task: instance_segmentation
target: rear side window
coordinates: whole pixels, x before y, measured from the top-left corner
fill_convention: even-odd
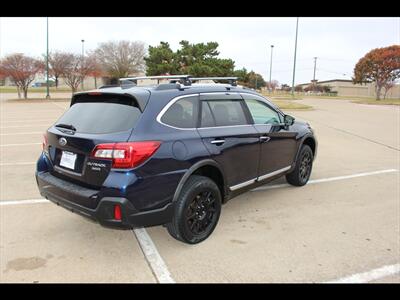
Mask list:
[[[216,123],[216,126],[226,126],[243,125],[248,124],[241,102],[241,100],[217,100],[215,101],[211,100],[207,101],[210,107],[211,111]]]
[[[88,102],[86,103],[77,103],[71,106],[67,112],[55,123],[58,124],[64,124],[73,125],[78,133],[101,134],[125,131],[134,128],[141,114],[141,112],[138,107],[129,105],[105,102]]]
[[[161,118],[161,121],[165,124],[176,127],[181,128],[193,128],[197,127],[198,115],[198,96],[194,96],[190,97],[183,98],[177,101],[168,108]]]

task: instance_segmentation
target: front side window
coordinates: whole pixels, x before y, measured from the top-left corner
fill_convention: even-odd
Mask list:
[[[215,121],[216,126],[227,126],[244,125],[248,124],[242,105],[240,100],[209,100],[208,103]]]
[[[278,113],[263,102],[253,99],[246,99],[245,101],[249,109],[250,113],[251,114],[255,124],[279,124],[280,120],[279,113]]]
[[[162,122],[168,125],[180,128],[194,128],[197,126],[198,114],[198,96],[189,97],[183,98],[177,101],[171,105],[161,118]]]

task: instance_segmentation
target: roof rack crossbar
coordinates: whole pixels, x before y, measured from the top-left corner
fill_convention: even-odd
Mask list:
[[[138,80],[153,79],[157,79],[159,84],[159,80],[164,79],[170,79],[172,83],[176,82],[177,83],[183,84],[185,86],[189,86],[191,85],[193,81],[210,80],[214,80],[219,81],[224,80],[228,81],[229,84],[233,86],[237,86],[237,81],[238,77],[193,77],[190,75],[162,75],[158,76],[144,76],[132,77],[120,78],[119,80],[121,85],[131,84],[135,84],[137,85]]]
[[[224,80],[229,81],[227,82],[233,86],[235,86],[237,85],[237,81],[238,77],[191,77],[190,80],[193,81],[210,80]]]
[[[137,84],[137,81],[140,80],[150,79],[155,79],[159,81],[161,79],[176,79],[180,81],[182,83],[186,85],[190,85],[190,75],[162,75],[158,76],[144,76],[134,77],[120,78],[121,83],[129,81],[133,82]]]

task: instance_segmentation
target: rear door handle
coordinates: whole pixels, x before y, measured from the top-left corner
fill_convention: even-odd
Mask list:
[[[222,144],[226,141],[223,139],[216,139],[214,140],[213,140],[209,143],[214,144]]]
[[[259,138],[261,142],[268,142],[271,138],[267,136],[260,136],[260,138]]]

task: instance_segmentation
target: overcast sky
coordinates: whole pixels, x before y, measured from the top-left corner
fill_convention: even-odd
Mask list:
[[[272,79],[291,85],[294,53],[296,18],[106,18],[65,18],[49,17],[49,50],[60,50],[81,53],[81,39],[85,40],[85,50],[94,49],[101,42],[112,40],[141,40],[147,45],[155,46],[161,41],[169,42],[173,50],[177,49],[181,40],[187,40],[192,43],[215,41],[219,43],[220,57],[233,59],[236,67],[255,71],[263,75],[265,79],[269,80],[270,56],[270,45],[274,44],[272,72]],[[338,79],[350,79],[355,63],[371,49],[400,43],[400,18],[301,18],[299,24],[296,76],[296,83],[310,82],[313,75],[313,57],[318,57],[316,78],[320,80]],[[0,18],[0,57],[15,52],[20,52],[34,56],[39,56],[46,51],[46,17],[40,18]]]

